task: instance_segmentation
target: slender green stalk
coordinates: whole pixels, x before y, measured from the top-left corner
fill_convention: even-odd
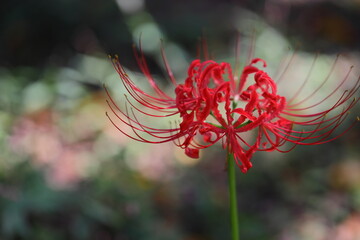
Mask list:
[[[230,207],[230,220],[231,224],[232,240],[239,240],[238,216],[237,203],[236,181],[235,168],[234,155],[228,152],[227,158],[228,170],[228,179],[229,187]]]

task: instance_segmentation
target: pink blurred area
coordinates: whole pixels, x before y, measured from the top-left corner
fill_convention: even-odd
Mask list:
[[[59,188],[67,188],[72,187],[84,177],[83,168],[93,160],[90,154],[93,142],[89,141],[83,142],[71,142],[67,141],[59,127],[55,124],[59,119],[56,113],[48,109],[35,113],[30,116],[23,116],[18,119],[15,124],[13,134],[10,138],[10,143],[13,151],[27,157],[35,167],[40,168],[45,171],[47,181],[52,187]]]
[[[157,145],[151,146],[138,144],[119,133],[116,129],[108,120],[105,115],[106,105],[105,99],[98,96],[94,96],[83,102],[66,114],[50,108],[47,108],[19,116],[14,123],[12,133],[8,140],[12,151],[22,158],[28,159],[33,166],[44,171],[48,184],[56,189],[71,188],[75,187],[78,183],[90,176],[96,166],[101,165],[101,160],[105,161],[125,148],[131,145],[135,146],[130,154],[130,160],[126,160],[129,167],[142,175],[146,178],[160,181],[169,179],[174,164],[172,161],[174,148],[172,144]],[[127,127],[124,123],[123,128]]]

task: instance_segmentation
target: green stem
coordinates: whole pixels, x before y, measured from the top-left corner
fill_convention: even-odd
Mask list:
[[[232,154],[228,152],[227,160],[228,168],[228,179],[229,187],[230,207],[230,220],[231,224],[232,240],[239,240],[238,218],[237,201],[236,183],[235,166],[234,158],[233,154]]]

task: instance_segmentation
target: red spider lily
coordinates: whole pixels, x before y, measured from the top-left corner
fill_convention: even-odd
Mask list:
[[[239,78],[234,75],[230,64],[224,62],[218,63],[212,60],[201,61],[198,59],[193,61],[188,68],[188,75],[183,84],[177,84],[163,53],[163,57],[166,69],[175,89],[175,97],[170,96],[160,89],[151,75],[142,52],[135,54],[139,66],[155,93],[147,93],[134,84],[125,72],[117,57],[112,60],[114,66],[117,71],[124,86],[129,94],[142,108],[137,107],[126,95],[125,108],[119,108],[106,89],[109,99],[108,104],[115,117],[107,115],[115,127],[125,135],[137,141],[149,143],[160,143],[172,141],[178,146],[184,149],[187,155],[194,158],[199,158],[199,150],[210,146],[217,142],[221,139],[224,147],[231,153],[242,172],[246,172],[252,165],[250,160],[255,151],[274,151],[287,152],[291,150],[297,145],[314,145],[328,142],[340,137],[354,125],[337,135],[331,135],[345,120],[349,111],[360,99],[353,98],[360,88],[360,80],[355,81],[351,88],[345,91],[333,102],[331,108],[310,114],[308,112],[333,97],[349,79],[351,68],[344,78],[333,91],[322,99],[306,106],[306,102],[310,101],[329,78],[327,77],[318,89],[300,101],[293,103],[308,80],[308,77],[290,100],[278,94],[277,84],[267,73],[257,67],[257,63],[262,63],[262,68],[266,68],[266,62],[258,58],[253,59],[243,70]],[[140,121],[141,115],[156,117],[162,117],[179,116],[181,120],[166,129],[158,129],[144,124]],[[251,143],[245,140],[243,134],[249,131],[255,132],[256,139]],[[286,150],[280,148],[288,141],[294,145]],[[131,128],[131,133],[123,130],[119,122]]]

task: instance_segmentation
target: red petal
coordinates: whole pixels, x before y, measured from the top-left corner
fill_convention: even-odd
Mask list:
[[[199,149],[197,149],[185,148],[185,154],[190,157],[193,158],[199,158]]]

